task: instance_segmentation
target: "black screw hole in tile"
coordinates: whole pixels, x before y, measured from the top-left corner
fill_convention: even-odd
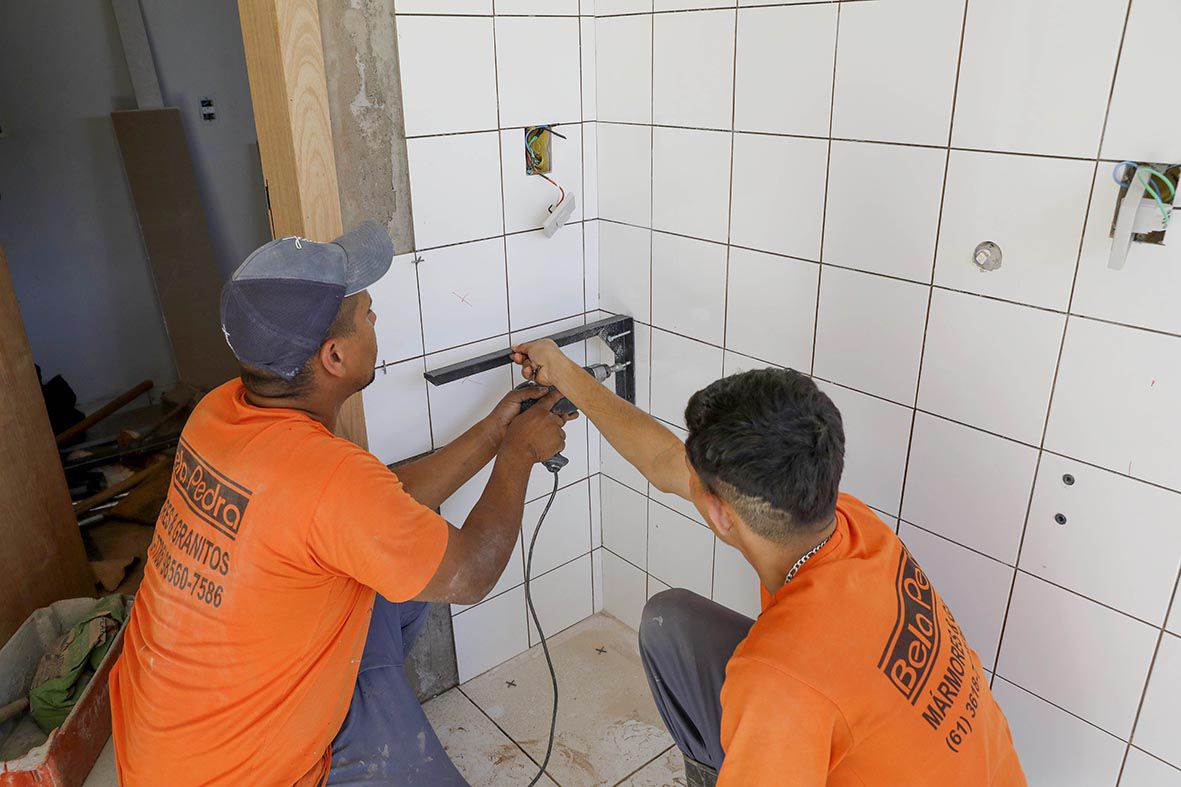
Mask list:
[[[1068,473],[1063,475],[1062,480],[1065,485],[1069,486],[1074,485],[1076,478],[1071,474]]]
[[[1061,513],[1057,513],[1054,517],[1055,522],[1060,525],[1065,525],[1067,522],[1067,517]]]

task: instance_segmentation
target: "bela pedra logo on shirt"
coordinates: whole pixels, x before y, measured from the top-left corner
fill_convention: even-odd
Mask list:
[[[178,445],[173,472],[173,483],[190,509],[204,521],[232,540],[236,539],[253,492],[219,472],[205,461],[183,438]]]

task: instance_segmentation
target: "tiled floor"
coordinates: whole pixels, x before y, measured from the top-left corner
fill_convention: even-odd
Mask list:
[[[634,631],[608,615],[596,615],[553,637],[549,643],[559,681],[559,712],[555,746],[543,785],[566,787],[589,787],[593,785],[624,785],[628,787],[683,787],[686,783],[681,760],[656,711],[642,670]],[[524,787],[532,779],[544,754],[551,711],[550,680],[541,648],[537,647],[426,703],[425,710],[458,769],[473,787]],[[111,787],[115,785],[113,756],[109,743],[84,787]]]

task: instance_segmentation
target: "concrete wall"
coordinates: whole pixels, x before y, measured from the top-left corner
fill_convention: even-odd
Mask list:
[[[0,115],[7,138],[0,139],[0,229],[34,356],[48,377],[61,372],[74,387],[83,403],[104,399],[148,376],[164,387],[175,379],[175,371],[108,113],[136,106],[113,14],[108,0],[50,0],[36,3],[0,0]],[[181,106],[221,271],[229,272],[243,256],[269,236],[235,3],[231,0],[212,2],[143,0],[145,17],[166,101]],[[214,97],[219,120],[211,125],[197,119],[196,102],[200,94]]]

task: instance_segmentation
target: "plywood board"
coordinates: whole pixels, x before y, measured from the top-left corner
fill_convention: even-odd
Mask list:
[[[226,343],[220,325],[220,298],[221,282],[180,115],[177,108],[115,112],[111,115],[121,152],[157,294],[181,381],[207,390],[238,374],[238,366]]]
[[[0,643],[5,642],[32,611],[60,599],[93,595],[93,580],[73,510],[4,254],[0,247],[0,402],[0,512],[0,599]]]

